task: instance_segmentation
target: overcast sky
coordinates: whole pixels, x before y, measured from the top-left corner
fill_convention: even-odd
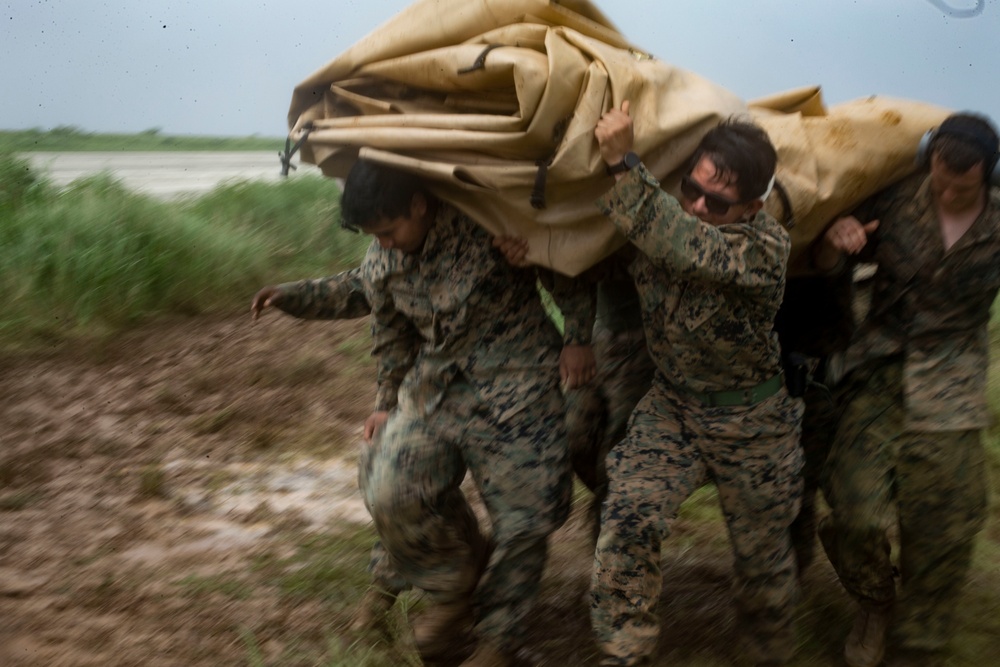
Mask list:
[[[409,3],[403,0],[0,0],[0,129],[70,126],[93,132],[135,132],[156,128],[167,134],[285,136],[287,108],[295,85]],[[599,0],[595,2],[632,43],[673,65],[692,70],[750,99],[805,85],[821,84],[827,104],[878,94],[920,100],[951,108],[979,110],[1000,121],[1000,0]]]

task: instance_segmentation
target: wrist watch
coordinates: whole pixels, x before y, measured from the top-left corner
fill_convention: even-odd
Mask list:
[[[607,172],[609,175],[613,175],[629,171],[637,166],[641,163],[641,158],[634,152],[628,151],[620,162],[614,165],[607,165]]]

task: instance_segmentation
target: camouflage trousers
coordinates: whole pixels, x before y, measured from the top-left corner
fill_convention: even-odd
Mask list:
[[[821,474],[830,450],[841,412],[841,404],[834,392],[816,383],[811,383],[807,388],[803,397],[805,410],[800,441],[804,456],[803,477],[803,491],[800,511],[791,527],[791,535],[800,576],[814,561],[816,549],[817,525],[817,498],[821,485]]]
[[[424,417],[393,411],[380,436],[361,456],[359,476],[360,487],[379,537],[373,574],[397,585],[419,587],[435,602],[448,602],[471,594],[476,620],[476,633],[503,647],[515,649],[524,633],[523,620],[535,601],[547,554],[547,537],[567,519],[571,496],[571,477],[564,430],[564,405],[557,388],[501,424],[497,422],[469,384],[458,380],[449,387],[446,397],[432,414]],[[490,517],[494,547],[485,570],[480,567],[483,539],[477,519],[460,486],[467,470],[471,473]],[[378,558],[381,549],[388,558]]]
[[[896,360],[874,369],[864,385],[848,403],[823,474],[823,491],[833,513],[819,528],[823,544],[846,590],[861,602],[889,603],[897,596],[888,530],[898,526],[901,597],[894,610],[894,632],[903,648],[934,650],[946,646],[960,590],[969,569],[976,533],[983,527],[986,505],[985,456],[977,430],[914,432],[904,429],[905,411],[902,390],[902,361]]]
[[[605,328],[596,328],[592,344],[597,364],[597,374],[589,384],[566,392],[566,422],[572,468],[579,478],[595,495],[595,506],[599,509],[607,490],[606,455],[615,444],[624,438],[629,417],[639,401],[649,389],[654,369],[654,365],[647,351],[643,329],[639,328],[613,332]]]
[[[704,483],[715,481],[735,555],[734,595],[745,654],[756,661],[789,659],[795,647],[793,618],[798,592],[795,560],[788,529],[799,508],[802,456],[798,441],[803,404],[783,391],[753,406],[705,408],[674,392],[657,379],[632,416],[626,439],[610,451],[608,458],[609,491],[603,510],[592,581],[592,623],[607,664],[634,665],[653,653],[660,632],[656,607],[661,595],[661,545],[682,502]]]

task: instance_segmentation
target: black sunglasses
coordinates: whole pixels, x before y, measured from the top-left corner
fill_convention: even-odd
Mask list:
[[[713,215],[725,215],[729,211],[731,207],[739,204],[742,202],[733,201],[713,193],[707,192],[695,181],[688,175],[684,175],[681,180],[681,194],[692,203],[704,197],[706,209]]]

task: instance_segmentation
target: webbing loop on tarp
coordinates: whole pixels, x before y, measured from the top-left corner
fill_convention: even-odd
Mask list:
[[[281,162],[281,176],[289,176],[289,171],[297,169],[296,165],[291,164],[291,160],[294,155],[301,147],[313,129],[311,125],[305,125],[302,129],[302,134],[296,143],[292,146],[290,135],[286,137],[285,146],[285,151],[277,153]]]
[[[464,68],[458,70],[457,74],[466,74],[484,68],[487,55],[493,50],[505,45],[501,44],[490,44],[483,50],[471,66]]]
[[[547,207],[545,190],[547,181],[547,171],[551,162],[550,158],[537,160],[535,163],[538,167],[532,192],[530,196],[530,202],[532,207],[536,209],[543,209]]]

